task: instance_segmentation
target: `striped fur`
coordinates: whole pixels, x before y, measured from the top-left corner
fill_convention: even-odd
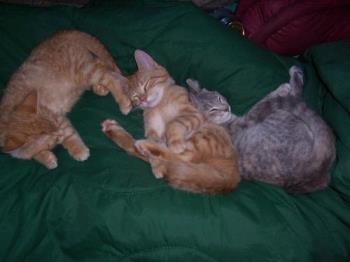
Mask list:
[[[290,193],[306,193],[322,189],[328,185],[330,179],[329,172],[336,155],[333,135],[331,130],[317,113],[309,108],[302,99],[303,73],[298,67],[293,66],[290,70],[290,81],[281,85],[255,105],[248,113],[241,117],[231,114],[229,105],[225,98],[215,91],[201,90],[198,83],[192,79],[187,81],[191,90],[190,95],[192,103],[211,121],[227,128],[239,156],[239,167],[243,179],[264,182],[280,186]]]
[[[103,130],[112,140],[129,153],[146,161],[150,162],[154,175],[158,178],[164,178],[172,187],[191,192],[216,194],[232,191],[238,184],[240,180],[237,164],[237,159],[227,131],[223,127],[207,122],[203,116],[189,101],[188,93],[185,88],[176,85],[166,70],[155,62],[152,58],[142,51],[137,50],[134,55],[139,69],[135,74],[129,77],[129,96],[133,105],[142,108],[144,113],[145,137],[148,139],[135,141],[118,123],[112,120],[106,120],[103,124]]]
[[[0,104],[0,145],[3,151],[8,153],[17,158],[26,159],[35,159],[51,169],[57,167],[57,160],[51,149],[60,142],[76,160],[83,161],[89,157],[89,150],[85,145],[76,131],[65,116],[71,109],[83,92],[91,87],[94,92],[99,95],[107,95],[109,91],[113,94],[121,109],[126,114],[131,108],[130,101],[123,90],[123,86],[127,84],[127,80],[121,74],[112,57],[101,43],[95,38],[85,33],[77,31],[62,31],[55,34],[35,48],[30,55],[10,79],[8,83]]]

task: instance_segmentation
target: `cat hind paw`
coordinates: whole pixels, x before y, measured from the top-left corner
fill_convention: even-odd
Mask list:
[[[146,157],[150,157],[151,155],[150,151],[148,149],[148,141],[143,139],[144,140],[137,140],[134,145],[140,154],[141,154]]]
[[[78,150],[74,152],[71,153],[71,156],[76,160],[82,162],[88,159],[90,155],[90,151],[89,148],[85,147],[86,148],[83,148],[78,151]]]
[[[53,155],[49,155],[47,158],[47,161],[45,165],[47,168],[51,170],[52,169],[54,169],[58,167],[57,158],[52,154]]]

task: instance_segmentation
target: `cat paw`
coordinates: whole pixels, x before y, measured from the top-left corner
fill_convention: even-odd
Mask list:
[[[46,167],[51,170],[52,169],[58,168],[57,167],[58,165],[56,156],[54,154],[50,154],[49,156],[48,154],[46,160],[45,165]]]
[[[102,132],[106,134],[107,136],[112,132],[115,130],[120,129],[118,130],[122,129],[123,131],[123,129],[120,124],[116,121],[111,119],[106,119],[106,120],[102,122],[101,127],[102,125]]]
[[[151,158],[150,160],[151,168],[152,166],[152,171],[156,179],[160,179],[165,177],[166,172],[166,168],[164,164],[159,159],[155,158]]]
[[[83,148],[76,149],[71,151],[70,153],[73,158],[78,161],[84,161],[88,159],[90,155],[90,151],[89,148],[85,147]]]
[[[55,132],[54,131],[53,135],[56,139],[56,143],[58,144],[62,144],[63,142],[66,138],[67,137],[69,137],[74,134],[74,129],[70,128],[66,127],[68,128],[61,128]]]
[[[173,141],[168,144],[169,149],[173,152],[177,154],[179,154],[185,151],[186,149],[186,145],[183,141],[179,140],[175,140],[177,141]]]
[[[149,157],[150,155],[150,153],[147,146],[148,143],[147,140],[137,140],[134,145],[140,154],[141,154],[146,157]]]
[[[103,85],[99,84],[95,85],[92,88],[95,93],[96,94],[100,96],[105,96],[109,93],[109,89]]]
[[[121,111],[123,115],[125,115],[129,114],[132,109],[132,105],[131,101],[127,101],[129,102],[125,102],[124,104],[120,104],[120,111]]]
[[[301,68],[297,66],[293,65],[295,66],[290,67],[289,72],[289,74],[291,78],[296,74],[297,74],[297,75],[302,82],[303,82],[303,76],[304,74]]]
[[[156,179],[160,179],[164,178],[164,172],[163,171],[158,169],[156,170],[153,169],[152,171]]]

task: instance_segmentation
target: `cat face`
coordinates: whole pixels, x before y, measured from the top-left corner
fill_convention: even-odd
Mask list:
[[[172,79],[164,68],[156,63],[148,54],[140,50],[135,50],[135,59],[138,67],[138,71],[132,75],[128,77],[129,83],[128,96],[132,103],[133,107],[139,107],[143,109],[152,108],[158,105],[161,100],[163,96],[164,91],[164,87],[173,83]]]
[[[205,115],[205,116],[209,121],[219,125],[227,123],[231,118],[231,110],[230,106],[225,98],[221,94],[216,91],[209,91],[205,89],[201,89],[198,82],[191,79],[187,79],[187,83],[190,88],[189,96],[192,104]]]
[[[39,111],[37,105],[37,97],[36,93],[31,93],[25,98],[23,102],[14,109],[10,118],[6,123],[8,132],[5,136],[3,150],[5,152],[10,153],[14,151],[29,146],[33,142],[37,140],[40,136],[51,134],[58,130],[59,125],[53,120],[49,120],[47,116]]]

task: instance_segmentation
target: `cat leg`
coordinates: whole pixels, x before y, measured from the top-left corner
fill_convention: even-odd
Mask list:
[[[296,66],[292,66],[289,70],[290,79],[288,83],[285,83],[281,84],[278,88],[271,92],[263,98],[260,102],[262,103],[277,97],[279,96],[282,97],[289,96],[287,95],[297,96],[301,95],[302,91],[303,83],[303,72],[300,68]]]
[[[10,152],[9,153],[14,157],[22,159],[32,159],[34,156],[42,151],[52,149],[57,143],[57,137],[53,135],[42,135],[34,141],[19,148]]]
[[[296,66],[292,66],[289,70],[290,79],[291,93],[294,96],[301,96],[304,83],[303,77],[304,75],[302,69]]]
[[[59,133],[61,134],[62,138],[61,137],[61,142],[63,146],[74,159],[78,161],[84,161],[88,159],[90,155],[90,153],[89,149],[84,143],[80,137],[78,133],[72,126],[68,119],[64,119],[63,123],[61,125]]]
[[[45,150],[43,151],[42,151],[33,156],[33,160],[34,159],[45,166],[49,169],[54,169],[58,166],[57,162],[57,158],[56,157],[51,151]]]
[[[161,143],[164,139],[158,135],[158,132],[154,129],[153,128],[149,128],[148,126],[149,125],[145,126],[145,137],[149,140],[150,140]]]
[[[92,70],[90,79],[90,83],[94,92],[99,95],[107,95],[109,90],[110,91],[118,104],[120,109],[122,113],[126,115],[131,111],[132,107],[131,102],[126,93],[126,89],[128,88],[128,80],[123,76],[119,72],[113,71],[108,67],[102,64],[96,64]]]
[[[140,153],[146,157],[149,161],[151,165],[152,171],[154,175],[157,179],[163,178],[165,175],[167,170],[166,161],[171,160],[174,158],[171,154],[169,154],[168,150],[164,145],[158,144],[156,142],[148,140],[138,140],[135,142],[135,146]]]
[[[151,157],[149,161],[150,161],[151,166],[153,174],[154,174],[155,178],[160,179],[164,177],[165,177],[167,171],[166,162],[161,160],[158,158]]]
[[[290,108],[294,102],[296,98],[293,97],[291,84],[287,83],[282,84],[275,90],[270,93],[261,100],[254,105],[244,116],[235,120],[235,123],[243,127],[249,126],[251,123],[254,124],[261,122],[269,115],[279,109],[286,108]]]
[[[196,114],[187,115],[181,116],[177,118],[173,121],[168,124],[165,135],[166,135],[166,141],[167,145],[171,151],[177,154],[181,153],[186,150],[186,140],[192,136],[192,134],[198,130],[202,122],[202,117]]]
[[[108,88],[107,87],[102,85],[103,84],[96,84],[92,86],[92,89],[94,93],[100,96],[106,96],[109,92]]]
[[[108,137],[121,148],[131,155],[141,159],[147,162],[148,162],[148,159],[138,151],[134,144],[135,144],[135,140],[125,129],[121,127],[117,121],[108,119],[102,123],[102,130],[105,134]]]

